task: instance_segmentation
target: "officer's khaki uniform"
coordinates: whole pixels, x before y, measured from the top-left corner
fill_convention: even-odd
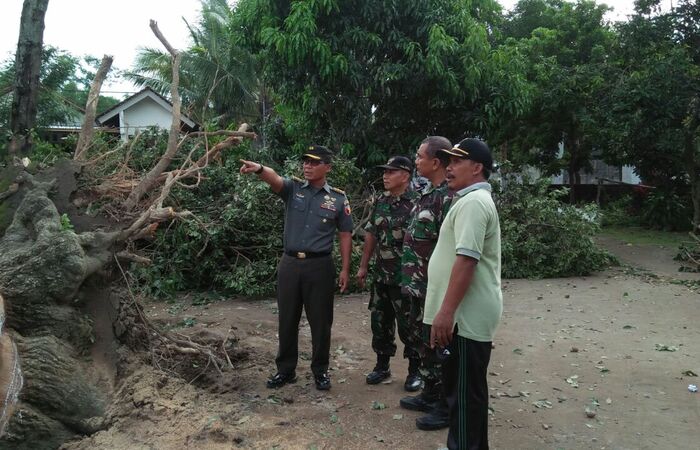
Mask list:
[[[315,188],[306,181],[295,178],[285,178],[279,195],[285,203],[284,253],[278,267],[278,291],[279,349],[276,361],[278,372],[287,374],[295,371],[298,358],[298,329],[303,307],[311,329],[313,350],[311,368],[315,376],[324,373],[328,368],[336,272],[331,253],[336,232],[352,232],[352,221],[348,201],[343,191],[331,187],[326,183],[322,188]]]

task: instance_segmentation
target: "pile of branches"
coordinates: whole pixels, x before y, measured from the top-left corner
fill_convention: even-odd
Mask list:
[[[165,330],[152,323],[144,313],[139,301],[132,291],[126,274],[118,263],[126,284],[126,291],[121,292],[116,320],[114,326],[116,337],[131,349],[141,352],[146,362],[159,369],[184,378],[190,383],[207,379],[210,372],[223,376],[224,372],[233,368],[233,362],[241,356],[235,352],[236,337],[230,335],[230,331],[223,337],[207,332],[192,336],[172,330]]]
[[[680,271],[687,272],[700,272],[700,237],[696,234],[690,232],[689,235],[692,241],[690,243],[681,245],[679,252],[675,259],[682,262],[680,269]]]
[[[160,224],[183,220],[196,220],[195,214],[186,210],[179,210],[167,202],[174,188],[196,189],[204,178],[204,173],[211,164],[221,160],[222,152],[241,143],[246,139],[255,139],[256,135],[248,130],[248,124],[242,124],[237,131],[225,130],[191,133],[180,136],[181,104],[178,89],[181,53],[173,48],[161,33],[155,21],[151,21],[151,29],[171,55],[173,80],[171,88],[172,108],[172,122],[167,141],[167,147],[152,168],[143,174],[130,166],[132,151],[139,140],[139,135],[109,151],[91,152],[93,115],[102,81],[111,64],[111,57],[105,57],[89,93],[85,123],[72,158],[82,167],[82,180],[92,195],[102,200],[102,210],[123,224],[114,236],[115,257],[115,263],[122,275],[129,295],[121,299],[115,328],[119,338],[132,349],[145,350],[155,367],[188,376],[186,368],[201,368],[192,381],[213,368],[220,374],[227,368],[233,368],[230,354],[235,340],[226,336],[218,342],[207,336],[191,337],[172,331],[164,331],[149,321],[131,289],[127,275],[122,266],[125,261],[146,266],[152,261],[135,250],[137,241],[153,239]],[[186,157],[178,156],[188,144],[190,149]],[[105,173],[106,161],[117,162]],[[213,137],[218,141],[214,146],[209,144]],[[176,158],[182,162],[174,166]]]

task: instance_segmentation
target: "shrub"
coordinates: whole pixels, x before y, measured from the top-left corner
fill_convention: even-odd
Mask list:
[[[592,204],[580,208],[562,203],[559,199],[567,195],[568,189],[550,190],[548,180],[542,179],[532,183],[527,181],[520,183],[508,178],[507,188],[497,187],[495,197],[501,223],[502,243],[502,275],[506,278],[540,278],[585,275],[604,268],[615,261],[614,257],[594,244],[593,237],[600,229],[598,208]]]
[[[644,223],[648,226],[655,229],[662,229],[668,231],[684,231],[692,229],[692,217],[693,213],[690,195],[686,190],[675,189],[671,186],[667,188],[658,188],[650,192],[642,205],[641,218]]]
[[[639,226],[642,222],[640,217],[638,208],[635,208],[634,201],[631,195],[628,194],[608,203],[603,207],[601,212],[602,218],[602,227],[615,226]]]
[[[58,159],[65,158],[71,158],[72,156],[65,146],[57,145],[51,143],[43,140],[35,134],[33,137],[33,142],[32,151],[28,158],[35,164],[40,164],[41,166],[54,164]]]

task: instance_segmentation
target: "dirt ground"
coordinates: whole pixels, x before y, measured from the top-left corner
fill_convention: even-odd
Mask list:
[[[493,449],[699,449],[700,393],[689,393],[688,384],[700,384],[695,374],[700,374],[700,315],[699,274],[678,274],[673,249],[650,245],[632,246],[606,237],[600,242],[617,254],[624,265],[589,277],[540,280],[505,280],[504,285],[504,315],[494,345],[489,375],[491,397],[490,440]],[[276,347],[276,305],[273,299],[236,299],[205,305],[154,303],[147,305],[147,315],[165,325],[194,325],[183,330],[197,331],[203,328],[226,335],[228,330],[239,339],[238,346],[249,353],[224,380],[214,381],[207,387],[197,387],[142,365],[120,384],[116,402],[109,413],[114,426],[86,439],[66,445],[66,449],[275,449],[438,449],[444,447],[447,431],[421,432],[413,424],[420,414],[399,408],[406,363],[399,358],[392,359],[393,381],[369,387],[363,379],[373,366],[366,295],[337,296],[332,346],[332,390],[324,393],[315,390],[309,371],[310,331],[303,320],[300,332],[299,382],[274,391],[266,389],[263,382],[273,370]]]

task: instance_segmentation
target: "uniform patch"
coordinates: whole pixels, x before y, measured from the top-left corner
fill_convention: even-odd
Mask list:
[[[351,213],[351,208],[348,200],[346,199],[345,198],[344,205],[344,213],[349,216]]]
[[[321,208],[335,212],[337,210],[334,199],[327,195],[324,201],[320,206]]]

